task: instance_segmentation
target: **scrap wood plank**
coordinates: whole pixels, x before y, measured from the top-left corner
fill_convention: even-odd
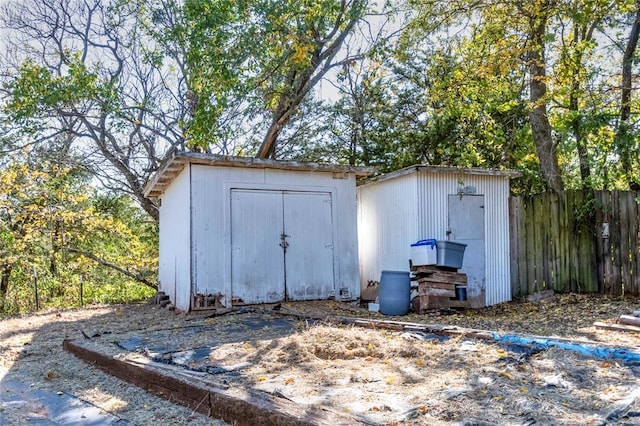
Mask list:
[[[386,329],[400,331],[421,331],[427,333],[475,338],[486,340],[494,340],[493,332],[485,330],[463,328],[456,326],[446,326],[435,324],[429,324],[404,322],[389,320],[385,320],[363,319],[347,317],[341,317],[340,319],[343,324],[359,326],[364,328],[379,329]]]
[[[621,324],[631,325],[636,326],[640,326],[640,318],[634,316],[626,315],[620,315],[618,322]]]
[[[444,272],[451,272],[451,268],[443,267],[435,265],[411,265],[410,269],[415,272],[418,273],[423,273]]]
[[[432,273],[423,275],[416,275],[415,280],[419,282],[427,282],[457,284],[467,284],[467,275],[463,273],[454,272],[438,271],[432,271]]]
[[[437,273],[425,279],[425,281],[429,282],[438,283],[443,283],[463,285],[467,285],[467,278],[466,274],[462,274],[456,273],[445,274]]]
[[[305,409],[288,400],[249,389],[233,389],[223,390],[203,386],[185,377],[174,377],[134,363],[97,352],[66,338],[63,342],[63,349],[80,359],[95,366],[101,370],[122,380],[140,387],[155,395],[185,406],[193,410],[213,418],[220,418],[227,422],[239,425],[276,425],[293,426],[324,425],[328,426],[360,424],[358,420],[352,417],[345,417],[329,411],[313,408]]]
[[[419,295],[413,299],[412,303],[414,307],[418,314],[423,314],[430,310],[434,310],[444,308],[449,308],[447,303],[448,297],[439,297],[431,295]]]
[[[630,325],[618,324],[612,324],[600,322],[594,322],[594,326],[598,328],[606,329],[616,331],[639,332],[640,332],[640,327]]]
[[[448,303],[450,308],[468,308],[469,306],[469,302],[466,300],[449,300],[449,302]]]
[[[455,297],[455,291],[453,290],[438,288],[434,288],[428,287],[422,289],[422,293],[419,289],[419,295],[424,295],[440,297],[445,297],[449,298],[451,297]]]
[[[418,295],[421,296],[427,295],[438,296],[455,297],[455,287],[451,288],[434,287],[423,285],[418,287]]]
[[[452,283],[448,283],[432,282],[426,280],[424,281],[419,281],[418,288],[438,288],[450,290],[455,290],[456,284]]]

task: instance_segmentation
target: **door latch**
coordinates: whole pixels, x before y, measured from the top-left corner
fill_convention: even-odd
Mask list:
[[[282,233],[280,236],[281,241],[279,244],[280,248],[281,246],[286,252],[286,250],[289,245],[286,239],[289,235]]]

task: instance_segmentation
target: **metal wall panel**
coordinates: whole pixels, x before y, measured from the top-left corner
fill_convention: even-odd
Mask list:
[[[288,300],[309,300],[326,299],[335,293],[333,229],[332,218],[332,202],[331,193],[287,191],[283,193],[284,227],[284,234],[287,247],[284,258],[285,262],[286,289]]]
[[[190,299],[188,295],[190,291],[190,280],[191,276],[190,263],[190,168],[186,167],[175,179],[172,184],[164,193],[161,199],[159,227],[159,276],[160,290],[169,296],[176,308],[187,312],[190,308]]]
[[[419,172],[420,202],[422,234],[427,238],[433,238],[446,240],[448,223],[447,212],[447,197],[451,194],[457,194],[467,189],[475,188],[475,193],[485,195],[485,270],[486,276],[485,283],[486,287],[485,302],[487,306],[511,300],[510,270],[509,259],[509,220],[508,209],[509,187],[509,178],[505,176],[467,174],[463,172],[457,173],[441,173]]]
[[[358,232],[361,286],[365,288],[369,281],[379,281],[382,270],[392,270],[409,271],[410,245],[420,239],[417,200],[417,182],[415,174],[411,174],[386,181],[370,183],[357,188],[358,200]]]
[[[356,189],[355,178],[354,174],[296,172],[271,169],[266,173],[266,183],[290,190],[331,192],[332,196],[333,230],[334,258],[334,275],[337,298],[341,292],[347,296],[360,297],[360,286],[358,242],[356,207]]]
[[[466,245],[461,269],[467,276],[467,298],[469,305],[473,308],[485,306],[486,276],[485,196],[476,194],[460,196],[456,194],[449,194],[448,199],[448,230],[449,240]]]
[[[485,283],[486,287],[485,304],[490,305],[511,300],[509,253],[509,218],[508,213],[509,177],[504,175],[467,173],[463,169],[445,172],[438,170],[423,171],[418,169],[413,171],[409,169],[380,180],[358,187],[358,221],[361,285],[366,286],[368,280],[378,280],[382,269],[407,269],[411,243],[421,239],[433,238],[447,241],[448,217],[448,195],[458,194],[465,189],[484,196],[485,202],[484,224],[485,228]]]
[[[282,193],[278,191],[254,190],[240,190],[236,189],[231,191],[231,281],[232,295],[240,298],[246,303],[271,303],[284,300],[285,289],[284,258],[282,250],[279,244],[284,228]]]
[[[205,294],[223,294],[225,298],[224,302],[229,304],[232,296],[231,223],[237,212],[233,212],[231,206],[231,194],[233,189],[246,190],[309,192],[331,194],[331,238],[333,242],[333,272],[336,290],[344,289],[350,297],[359,297],[360,291],[358,267],[355,190],[355,177],[352,173],[336,174],[329,172],[319,172],[197,165],[192,165],[192,194],[193,240],[192,246],[193,258],[193,292]],[[314,225],[309,217],[300,217],[296,220],[304,222],[302,226],[311,232]],[[318,253],[318,260],[325,255]],[[335,297],[339,297],[338,290]]]

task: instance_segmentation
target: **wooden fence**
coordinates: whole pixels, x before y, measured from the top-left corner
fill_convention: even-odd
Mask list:
[[[553,289],[559,292],[584,292],[617,295],[640,295],[640,191],[568,191],[561,195],[547,193],[529,197],[512,197],[510,201],[511,265],[512,294],[514,298],[546,289]]]

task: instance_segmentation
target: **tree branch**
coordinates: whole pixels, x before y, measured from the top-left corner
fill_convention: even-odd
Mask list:
[[[153,289],[157,291],[158,287],[157,284],[151,282],[142,277],[131,272],[116,265],[106,261],[100,258],[94,254],[90,252],[85,251],[70,247],[61,247],[66,251],[79,254],[85,257],[89,258],[102,265],[115,270],[134,280],[144,284]]]

